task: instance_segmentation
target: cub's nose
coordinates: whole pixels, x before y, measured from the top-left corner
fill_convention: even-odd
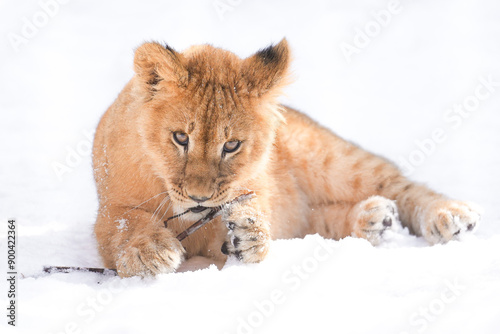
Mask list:
[[[194,196],[190,196],[188,197],[198,203],[201,203],[206,201],[210,198],[208,197],[200,197]]]

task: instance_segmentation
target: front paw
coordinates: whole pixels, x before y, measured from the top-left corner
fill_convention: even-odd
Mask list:
[[[163,273],[170,273],[175,271],[179,266],[183,260],[185,251],[180,242],[172,234],[168,229],[163,230],[159,230],[149,235],[147,234],[134,236],[118,255],[117,266],[117,272],[122,277],[139,276],[143,277],[152,276]]]
[[[446,201],[439,201],[432,204],[426,212],[422,226],[422,234],[427,241],[432,244],[445,243],[451,240],[459,240],[463,235],[475,231],[479,223],[481,216],[481,209],[471,204],[463,202],[450,200]]]
[[[228,232],[226,239],[221,248],[221,252],[226,255],[234,255],[241,261],[247,263],[256,263],[262,261],[268,253],[271,240],[270,233],[267,225],[256,218],[250,218],[244,217],[238,218],[232,217],[225,221]]]

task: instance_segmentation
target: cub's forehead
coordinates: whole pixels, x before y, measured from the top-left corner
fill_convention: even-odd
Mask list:
[[[248,131],[249,127],[245,126],[247,117],[237,110],[207,110],[195,113],[193,118],[187,123],[187,133],[195,135],[202,138],[203,141],[208,142],[215,140],[219,141],[220,140],[241,139],[243,138],[238,138]]]
[[[217,90],[209,90],[204,96],[200,95],[190,98],[186,98],[175,105],[170,105],[167,114],[167,121],[171,131],[181,131],[207,142],[235,139],[240,140],[246,138],[245,134],[252,128],[252,112],[248,110],[250,106],[240,101],[236,101],[228,96],[218,95]]]
[[[192,89],[186,89],[183,94],[181,104],[184,111],[181,116],[185,122],[193,123],[196,128],[200,123],[209,124],[213,126],[232,127],[252,117],[252,103],[247,96],[239,96],[232,88],[227,85],[219,83],[211,83],[204,85],[200,85],[197,87],[189,87]]]

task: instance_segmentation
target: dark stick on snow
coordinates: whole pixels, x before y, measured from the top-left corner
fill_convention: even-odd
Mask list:
[[[99,268],[79,267],[75,267],[55,266],[45,266],[43,269],[44,272],[49,273],[67,273],[75,271],[84,271],[98,273],[103,274],[108,272],[113,273],[114,273],[115,276],[117,273],[116,269]]]
[[[255,192],[249,192],[249,193],[241,195],[226,203],[222,205],[217,207],[211,208],[207,215],[196,222],[188,228],[175,237],[180,241],[181,241],[190,235],[203,226],[208,223],[221,214],[223,209],[236,203],[240,203],[249,200],[255,196]],[[50,266],[45,266],[43,269],[44,272],[49,273],[67,273],[75,271],[82,271],[98,273],[102,274],[107,273],[112,273],[117,276],[117,270],[115,269],[100,268],[78,267]],[[185,212],[174,216],[167,219],[164,223],[165,227],[167,227],[167,222],[172,219],[177,218],[190,211],[190,210]]]

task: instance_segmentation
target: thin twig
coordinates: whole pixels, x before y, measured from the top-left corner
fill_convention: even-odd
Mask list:
[[[244,202],[254,197],[255,193],[253,191],[248,193],[241,195],[222,205],[210,209],[207,215],[196,222],[179,234],[176,238],[181,241],[203,226],[211,221],[221,214],[223,209],[234,204]],[[75,271],[81,271],[98,273],[103,274],[107,273],[110,274],[117,275],[117,270],[115,269],[100,268],[78,267],[52,266],[44,266],[43,271],[47,273],[67,273]],[[189,209],[187,211],[169,218],[164,223],[166,228],[169,220],[177,218],[190,211]]]
[[[116,269],[99,268],[83,267],[75,267],[55,266],[44,266],[43,271],[47,273],[67,273],[75,271],[82,271],[98,273],[102,274],[107,273],[113,273],[115,276],[117,273]]]
[[[209,222],[211,221],[221,214],[223,209],[236,203],[240,203],[248,200],[254,197],[255,193],[250,191],[249,193],[241,195],[230,201],[220,206],[212,208],[207,215],[196,222],[177,236],[177,240],[181,241]],[[167,227],[167,221],[165,221],[165,227]]]

